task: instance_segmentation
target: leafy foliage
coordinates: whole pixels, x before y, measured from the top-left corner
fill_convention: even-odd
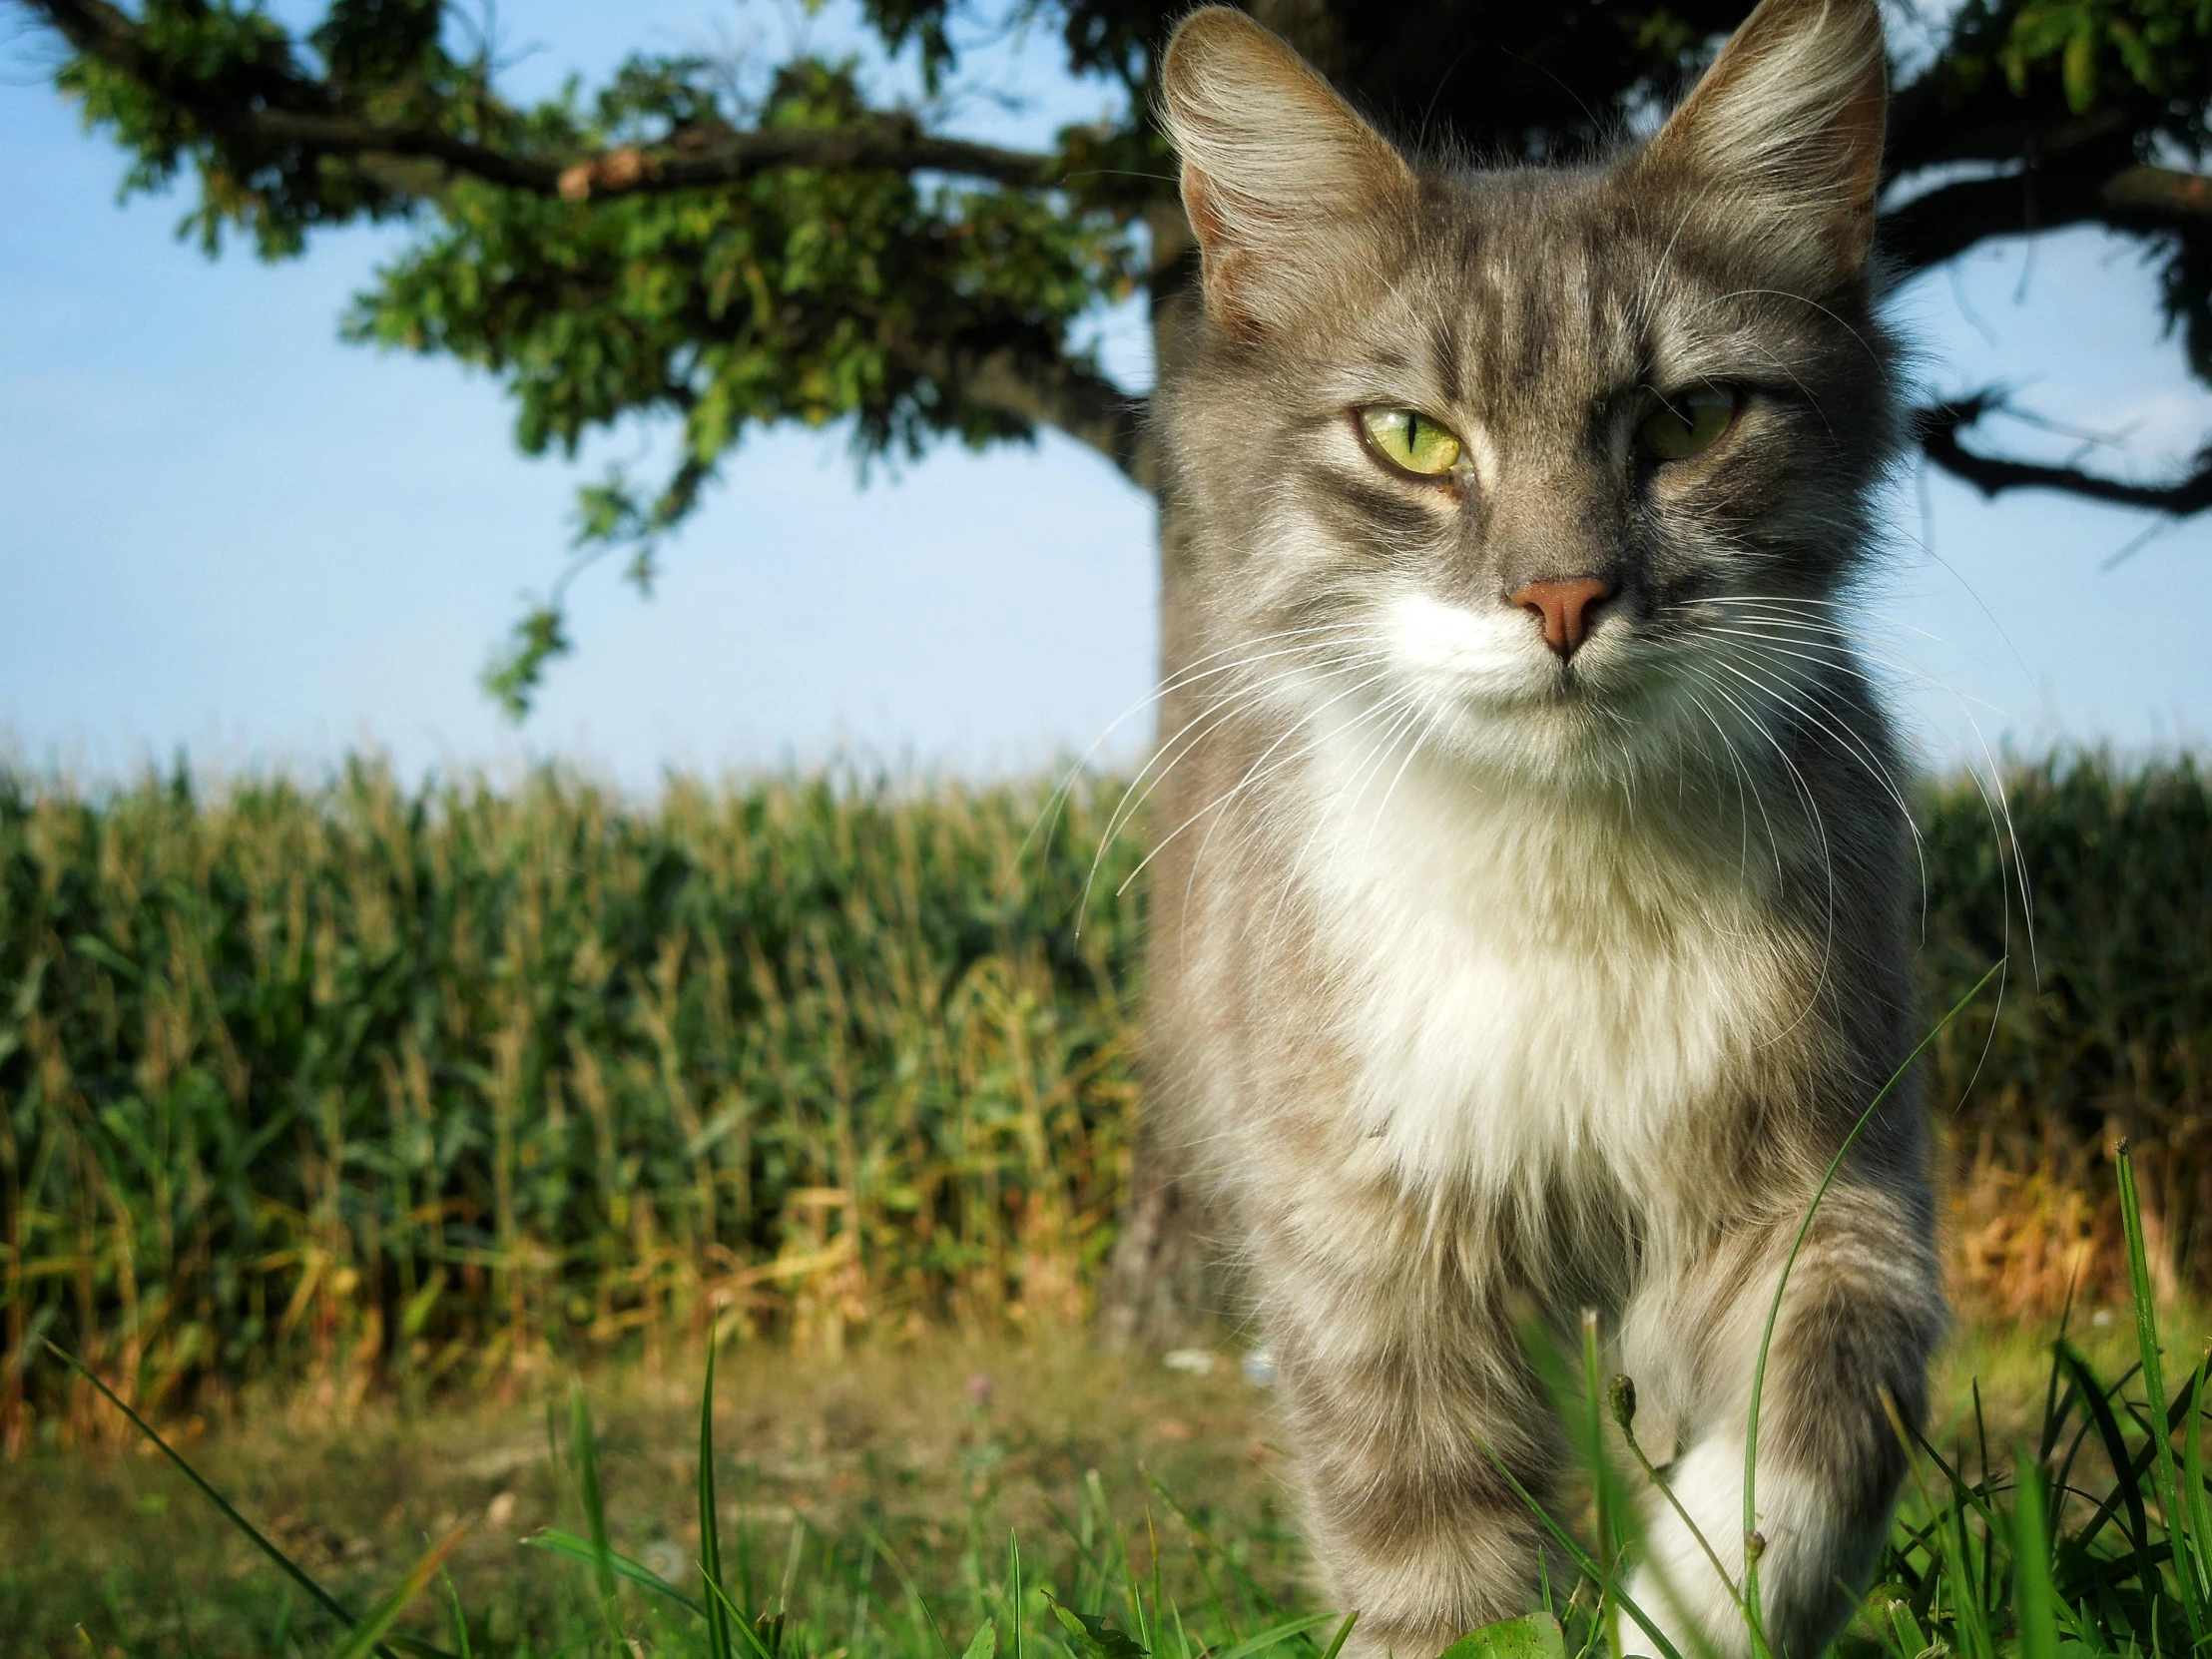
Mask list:
[[[532,196],[461,179],[443,195],[439,230],[387,269],[345,321],[348,337],[453,358],[498,374],[518,403],[517,442],[530,454],[558,445],[571,454],[586,434],[639,414],[669,413],[681,421],[681,459],[670,478],[644,491],[620,469],[583,493],[578,522],[579,549],[630,548],[632,580],[649,585],[657,541],[689,514],[719,459],[757,423],[848,424],[858,455],[917,455],[931,438],[949,435],[973,446],[1030,436],[1030,422],[965,394],[967,374],[984,359],[1054,362],[1080,316],[1130,284],[1129,250],[1116,217],[1021,193],[922,183],[907,174],[788,169],[765,173],[730,190],[623,196],[602,204]],[[649,143],[703,119],[717,98],[710,64],[633,60],[570,139],[583,147]],[[762,130],[839,128],[865,114],[852,68],[806,61],[785,67],[751,123]],[[518,713],[543,663],[566,648],[555,604],[528,616],[488,683]]]
[[[184,228],[212,254],[235,229],[267,259],[297,255],[318,228],[405,216],[420,234],[347,315],[348,337],[458,359],[498,375],[517,401],[517,442],[534,454],[630,421],[673,422],[680,434],[669,473],[643,482],[618,471],[582,492],[572,564],[522,619],[485,683],[516,714],[567,643],[562,598],[581,565],[616,550],[644,588],[661,544],[694,510],[722,458],[758,424],[842,425],[861,464],[942,441],[1017,442],[1054,423],[1132,467],[1121,393],[1084,351],[1086,318],[1142,286],[1153,299],[1177,290],[1186,271],[1168,157],[1152,124],[1154,58],[1182,5],[1143,0],[862,0],[885,57],[909,53],[929,99],[958,86],[968,45],[1013,27],[1056,26],[1068,70],[1119,94],[1119,118],[1069,131],[1036,157],[932,147],[923,111],[871,108],[865,64],[802,59],[775,68],[752,98],[732,65],[681,56],[633,57],[599,90],[520,107],[497,90],[493,41],[444,0],[330,0],[319,21],[294,36],[252,0],[14,0],[61,31],[74,50],[56,80],[131,158],[126,190],[159,190],[190,173],[199,191]],[[1899,94],[1892,136],[1894,256],[1918,268],[1989,238],[2093,220],[2144,239],[2198,373],[2212,360],[2212,198],[2169,164],[2203,155],[2212,90],[2212,7],[2204,0],[1966,0]],[[1680,93],[1748,0],[1581,0],[1468,14],[1455,5],[1258,4],[1382,119],[1421,141],[1445,136],[1477,158],[1570,156],[1611,141]],[[1930,453],[1985,488],[2025,487],[1952,445]],[[1994,178],[1957,178],[1959,162],[1996,168]],[[2065,469],[2043,469],[2034,484],[2065,488]],[[825,143],[762,148],[800,131]]]

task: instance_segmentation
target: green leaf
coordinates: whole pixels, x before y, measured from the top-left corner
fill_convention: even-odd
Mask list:
[[[2058,1640],[2041,1469],[2022,1452],[2015,1461],[2014,1550],[2015,1593],[2020,1659],[2057,1659]]]
[[[1308,1631],[1330,1622],[1335,1616],[1329,1612],[1320,1612],[1289,1620],[1261,1631],[1222,1650],[1214,1659],[1249,1659]]]
[[[133,984],[141,983],[144,973],[139,965],[107,942],[90,933],[78,933],[71,938],[70,947],[73,953],[92,961],[124,977]]]
[[[978,1629],[961,1655],[961,1659],[995,1659],[997,1641],[995,1624],[987,1619]]]
[[[1440,1659],[1565,1659],[1563,1631],[1557,1619],[1549,1613],[1535,1612],[1516,1619],[1495,1622],[1465,1634],[1445,1650]]]
[[[697,1495],[700,1524],[700,1567],[707,1586],[703,1609],[708,1625],[710,1659],[734,1659],[734,1649],[726,1613],[715,1591],[724,1583],[714,1471],[714,1446],[713,1423],[715,1375],[720,1320],[711,1324],[708,1338],[699,1431]]]
[[[611,1543],[597,1461],[595,1437],[587,1398],[579,1381],[572,1381],[570,1392],[571,1449],[577,1465],[578,1493],[590,1531],[590,1549],[596,1572],[602,1613],[610,1632],[620,1643],[623,1639],[618,1614],[615,1556]]]
[[[343,1625],[351,1628],[356,1622],[351,1612],[250,1522],[173,1447],[127,1403],[75,1356],[43,1338],[46,1348],[122,1412],[145,1438],[155,1445],[217,1509],[282,1571]],[[386,1652],[395,1647],[441,1659],[453,1657],[423,1643],[394,1641],[383,1646]]]
[[[332,1659],[366,1659],[409,1604],[440,1571],[445,1560],[473,1524],[465,1519],[423,1553],[396,1587],[361,1619],[332,1653]]]
[[[2153,1470],[2162,1523],[2178,1556],[2185,1523],[2172,1450],[2168,1398],[2163,1380],[2161,1348],[2146,1255],[2138,1192],[2128,1143],[2123,1139],[2117,1148],[2116,1171],[2141,1372],[2152,1426]],[[2201,1645],[2206,1617],[2194,1574],[2183,1561],[2179,1576],[2184,1614],[2190,1631],[2192,1652]]]
[[[548,1528],[521,1540],[522,1544],[598,1568],[603,1564],[613,1577],[630,1581],[652,1590],[704,1618],[707,1611],[701,1604],[643,1564],[610,1548],[603,1555],[592,1540],[556,1529]]]
[[[2092,29],[2085,24],[2071,36],[2065,47],[2062,62],[2062,80],[2069,107],[2076,116],[2088,113],[2097,101],[2096,37]]]
[[[1127,1634],[1110,1624],[1101,1616],[1084,1614],[1067,1607],[1047,1593],[1045,1599],[1059,1622],[1070,1634],[1079,1652],[1089,1655],[1094,1659],[1148,1659],[1148,1650]]]

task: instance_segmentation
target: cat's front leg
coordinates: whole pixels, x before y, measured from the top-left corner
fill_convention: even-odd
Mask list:
[[[1860,1191],[1831,1193],[1790,1273],[1761,1387],[1751,1553],[1756,1558],[1758,1614],[1770,1650],[1784,1659],[1814,1659],[1847,1618],[1882,1545],[1905,1462],[1889,1406],[1917,1426],[1925,1409],[1927,1367],[1945,1316],[1923,1208],[1910,1197]],[[1623,1357],[1632,1375],[1657,1383],[1685,1448],[1666,1478],[1674,1503],[1655,1491],[1647,1511],[1645,1557],[1630,1590],[1687,1659],[1703,1654],[1735,1659],[1753,1649],[1747,1610],[1744,1481],[1751,1388],[1769,1313],[1796,1222],[1792,1220],[1727,1239],[1672,1283],[1655,1286],[1631,1308],[1623,1333]],[[1624,1617],[1623,1632],[1630,1653],[1655,1654],[1657,1646]]]
[[[1306,1520],[1332,1603],[1361,1613],[1350,1648],[1356,1656],[1429,1659],[1471,1628],[1526,1612],[1537,1594],[1541,1525],[1501,1471],[1501,1463],[1533,1496],[1548,1497],[1560,1453],[1550,1411],[1508,1320],[1446,1272],[1442,1283],[1398,1258],[1370,1273],[1309,1248],[1266,1294],[1265,1322],[1278,1365],[1280,1397],[1297,1446]]]

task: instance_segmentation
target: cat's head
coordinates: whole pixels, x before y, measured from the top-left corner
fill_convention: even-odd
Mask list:
[[[1869,261],[1886,94],[1884,42],[1874,0],[1764,0],[1655,139],[1603,167],[1499,170],[1411,164],[1280,41],[1239,12],[1212,7],[1185,20],[1163,63],[1163,116],[1183,159],[1182,196],[1202,252],[1205,324],[1163,398],[1175,488],[1192,524],[1209,664],[1297,717],[1423,734],[1434,752],[1535,774],[1632,771],[1782,718],[1844,662],[1829,619],[1867,550],[1869,498],[1898,446],[1892,347],[1873,310]]]

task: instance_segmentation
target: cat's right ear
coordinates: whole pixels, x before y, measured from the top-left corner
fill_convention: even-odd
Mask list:
[[[1886,52],[1882,21],[1875,0],[1761,0],[1687,99],[1653,140],[1637,166],[1684,172],[1704,182],[1703,199],[1728,204],[1728,211],[1769,247],[1815,270],[1840,271],[1855,277],[1866,271],[1880,187],[1887,94]]]
[[[1162,66],[1163,121],[1182,158],[1181,199],[1202,251],[1204,300],[1216,320],[1237,330],[1289,324],[1343,281],[1347,259],[1358,260],[1362,231],[1384,209],[1411,199],[1414,178],[1403,159],[1283,41],[1238,10],[1212,5],[1186,17],[1168,47]]]

